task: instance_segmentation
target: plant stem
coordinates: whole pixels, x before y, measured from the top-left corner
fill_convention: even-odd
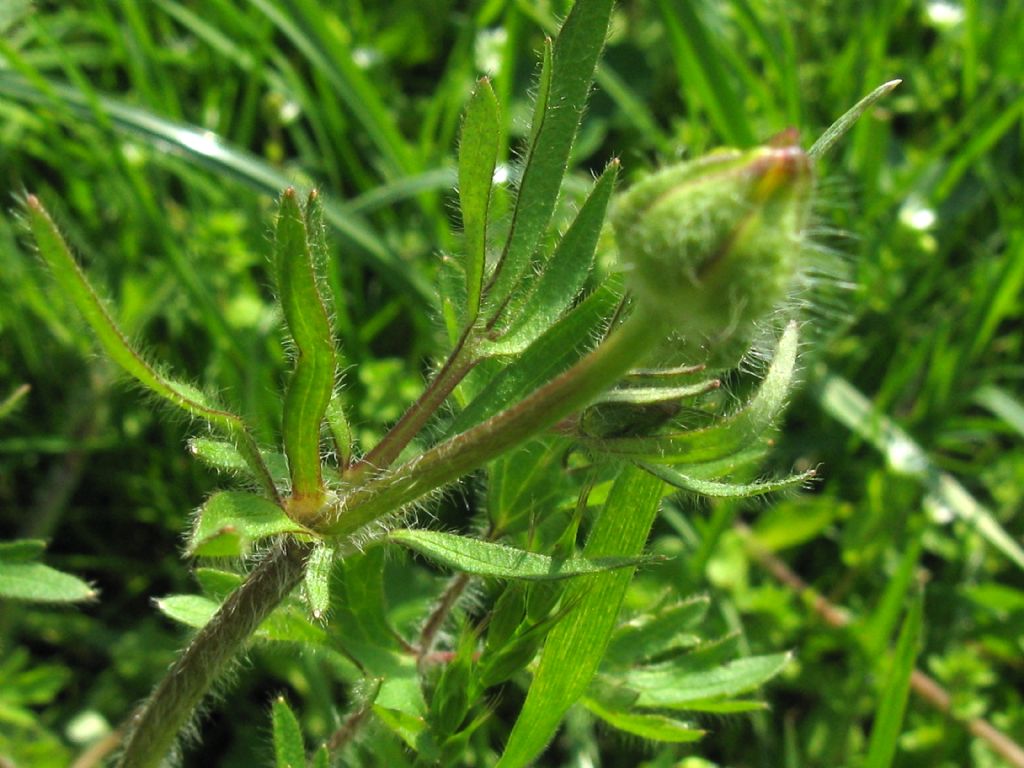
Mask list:
[[[622,377],[663,335],[664,321],[638,307],[637,311],[607,337],[603,343],[572,367],[511,407],[478,425],[438,445],[392,471],[352,489],[317,527],[326,534],[344,536],[385,515],[464,475],[584,407],[595,397]]]
[[[395,460],[477,362],[475,355],[475,344],[470,340],[476,330],[472,326],[465,331],[442,367],[417,400],[406,411],[400,419],[368,454],[352,466],[345,474],[345,481],[357,483],[364,478],[368,472],[386,468]]]
[[[197,634],[129,724],[130,734],[119,763],[120,768],[155,768],[160,765],[203,697],[258,626],[301,580],[311,546],[289,537],[261,563],[227,599],[213,617]]]

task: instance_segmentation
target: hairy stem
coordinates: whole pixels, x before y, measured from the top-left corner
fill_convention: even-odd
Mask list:
[[[622,377],[663,335],[664,327],[662,319],[639,310],[607,337],[603,343],[571,368],[538,389],[521,401],[484,422],[434,447],[415,459],[354,488],[341,501],[339,507],[328,511],[329,517],[316,527],[331,535],[347,535],[479,467],[587,405],[595,397]]]
[[[278,549],[268,556],[228,598],[212,618],[197,634],[129,724],[130,734],[119,763],[120,768],[156,768],[171,749],[179,733],[186,725],[205,694],[259,625],[302,579],[306,558],[312,546],[287,537]]]
[[[368,472],[383,469],[389,466],[436,412],[448,396],[476,364],[474,344],[469,338],[475,333],[472,325],[462,336],[444,364],[422,393],[384,437],[365,457],[351,467],[344,476],[347,481],[356,483],[365,478]]]

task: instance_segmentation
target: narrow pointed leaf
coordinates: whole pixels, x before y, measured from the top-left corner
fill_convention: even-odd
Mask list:
[[[23,562],[28,562],[39,559],[42,555],[46,548],[46,541],[41,539],[18,539],[9,541],[0,541],[0,560],[8,563]]]
[[[533,286],[532,294],[516,309],[517,316],[500,340],[489,349],[490,353],[507,354],[521,351],[552,326],[581,291],[592,266],[609,201],[615,185],[619,168],[619,161],[613,161],[600,178],[570,227],[560,240],[554,254]]]
[[[861,100],[831,125],[817,140],[808,151],[808,155],[813,158],[819,158],[825,154],[849,131],[865,112],[879,100],[898,86],[903,80],[897,79],[885,83],[875,89]]]
[[[910,687],[910,682],[915,666],[923,620],[923,603],[921,597],[917,595],[903,624],[885,687],[875,715],[868,751],[865,768],[889,768],[893,763],[902,729]]]
[[[194,387],[170,380],[160,374],[132,347],[103,302],[93,289],[52,219],[35,196],[29,195],[25,201],[29,224],[41,256],[53,275],[63,296],[73,304],[91,328],[104,352],[127,373],[150,391],[177,407],[223,431],[237,443],[240,452],[269,497],[277,498],[276,488],[249,430],[238,416],[213,406]]]
[[[253,477],[250,467],[236,446],[229,442],[202,437],[193,437],[188,442],[188,448],[191,454],[208,466],[220,472]],[[287,462],[282,454],[276,452],[260,451],[263,461],[275,483],[283,486],[288,480]]]
[[[612,438],[591,442],[600,451],[658,463],[703,462],[718,460],[750,447],[776,420],[783,410],[795,372],[798,337],[796,323],[790,323],[779,342],[772,364],[757,393],[735,413],[705,428],[674,434],[651,437],[634,437]]]
[[[231,557],[243,554],[251,543],[277,534],[302,530],[279,506],[258,495],[241,492],[219,492],[212,496],[200,509],[188,546],[188,551],[191,555],[209,557]]]
[[[558,580],[586,574],[600,573],[635,566],[646,560],[640,557],[565,558],[559,559],[494,543],[457,535],[425,530],[401,529],[388,533],[388,538],[411,548],[441,564],[471,574],[488,577],[534,581]]]
[[[292,481],[292,496],[298,499],[311,499],[317,507],[323,495],[320,450],[320,428],[333,393],[336,359],[331,326],[318,286],[306,216],[300,206],[293,188],[282,194],[277,225],[275,268],[280,302],[296,348],[295,366],[288,387],[283,410],[283,439]],[[311,194],[309,206],[318,206],[317,197]]]
[[[479,311],[486,255],[487,219],[494,173],[500,141],[500,131],[497,100],[488,78],[482,78],[465,111],[459,149],[459,195],[464,236],[466,287],[467,305],[465,309],[465,325],[472,324]]]
[[[295,715],[286,701],[283,697],[278,697],[272,704],[272,722],[275,763],[276,768],[306,768],[305,751],[301,728]]]
[[[700,642],[700,638],[695,632],[695,627],[706,615],[710,602],[706,596],[700,596],[671,606],[654,615],[640,616],[617,628],[608,647],[602,666],[627,666],[668,651],[693,646]]]
[[[25,399],[31,388],[29,384],[22,384],[14,389],[3,401],[0,401],[0,421],[13,413],[23,405]]]
[[[553,737],[565,712],[585,693],[608,645],[625,592],[632,577],[632,569],[580,578],[570,583],[563,600],[576,606],[549,634],[525,702],[498,765],[502,768],[525,766],[535,759]],[[625,467],[615,482],[607,500],[589,535],[583,554],[587,557],[635,557],[641,553],[659,506],[662,482],[637,468]]]
[[[688,743],[700,740],[707,733],[690,723],[659,715],[617,711],[605,707],[595,700],[587,698],[582,701],[588,710],[605,722],[619,730],[647,740],[671,743]]]
[[[724,699],[748,692],[759,687],[782,671],[791,661],[790,654],[774,654],[770,655],[741,658],[707,669],[693,670],[671,662],[633,670],[624,676],[624,684],[640,694],[636,701],[637,707],[663,707],[675,709],[684,709],[703,700]]]
[[[0,599],[7,599],[47,603],[58,603],[79,602],[95,598],[96,592],[84,581],[74,576],[62,572],[38,562],[12,562],[0,559]]]
[[[343,468],[348,466],[351,460],[353,449],[353,434],[340,397],[335,393],[329,404],[325,415],[328,427],[334,442],[338,466]]]
[[[775,480],[749,483],[730,483],[703,479],[684,474],[669,467],[640,462],[639,466],[677,488],[710,497],[723,498],[746,498],[799,487],[815,477],[815,472],[812,470]]]
[[[664,403],[704,394],[719,387],[721,382],[715,380],[709,380],[681,386],[633,387],[625,387],[609,390],[594,401],[595,404],[604,403],[614,403],[638,405]]]
[[[611,0],[586,0],[574,4],[560,31],[553,50],[550,81],[540,128],[535,124],[527,162],[520,185],[511,228],[489,297],[499,304],[508,296],[528,269],[532,257],[549,223],[567,167],[570,153],[587,99],[599,55],[607,33],[612,4]]]
[[[448,435],[457,434],[485,420],[526,395],[568,368],[585,354],[588,348],[587,342],[612,312],[619,300],[619,287],[616,281],[607,281],[539,338],[514,362],[501,371],[467,407],[457,416],[449,430]]]

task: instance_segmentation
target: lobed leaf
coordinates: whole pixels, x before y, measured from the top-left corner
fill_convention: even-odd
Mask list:
[[[187,548],[189,555],[205,557],[235,557],[243,554],[251,543],[278,534],[302,530],[281,508],[263,497],[251,493],[222,491],[215,494],[200,508]]]
[[[531,581],[553,581],[588,574],[600,573],[635,566],[646,561],[643,557],[555,558],[473,538],[439,532],[413,529],[399,529],[388,534],[388,539],[402,544],[447,567],[480,576]]]
[[[460,141],[458,174],[459,196],[464,236],[466,290],[465,325],[471,325],[479,312],[486,256],[487,220],[493,179],[500,143],[500,129],[497,100],[488,78],[482,78],[479,83],[465,110]]]
[[[455,419],[448,431],[448,435],[458,434],[487,419],[525,396],[567,369],[584,355],[588,347],[584,340],[591,338],[595,331],[600,329],[619,301],[619,280],[610,278],[568,314],[542,335],[516,360],[495,376]]]

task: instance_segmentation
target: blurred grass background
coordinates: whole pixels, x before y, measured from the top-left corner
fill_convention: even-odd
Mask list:
[[[643,578],[678,580],[684,590],[710,593],[721,625],[739,633],[750,652],[796,649],[796,664],[766,691],[767,712],[708,721],[710,736],[696,747],[649,748],[570,726],[550,764],[669,765],[692,753],[726,766],[860,766],[900,612],[915,581],[926,581],[925,640],[916,665],[950,691],[953,718],[983,717],[1018,741],[1024,740],[1024,520],[1024,325],[1021,321],[1024,278],[1024,5],[1018,0],[816,0],[796,4],[773,0],[627,0],[617,7],[597,85],[573,158],[575,177],[584,180],[618,154],[628,176],[722,145],[749,146],[796,125],[807,144],[865,93],[892,77],[904,83],[865,117],[822,165],[821,241],[844,258],[850,288],[824,285],[805,359],[806,385],[793,405],[775,457],[780,467],[820,465],[822,478],[812,491],[764,509],[725,504],[672,507],[657,528],[652,549],[677,556],[676,565]],[[429,358],[444,347],[433,287],[441,254],[451,249],[455,145],[461,109],[479,75],[491,76],[508,129],[502,152],[512,171],[528,117],[538,49],[568,8],[566,0],[397,0],[391,2],[288,0],[3,0],[0,4],[0,182],[10,206],[27,189],[52,208],[125,327],[152,355],[236,403],[270,443],[285,360],[266,267],[272,200],[286,184],[319,185],[326,195],[335,257],[329,267],[352,414],[371,440],[415,397]],[[3,606],[0,616],[0,747],[29,765],[62,765],[149,691],[184,636],[150,607],[151,597],[192,588],[178,552],[191,511],[218,482],[186,454],[190,425],[149,407],[95,354],[80,321],[52,290],[9,215],[0,219],[0,400],[26,382],[32,388],[0,426],[0,538],[51,538],[50,563],[95,581],[102,599],[79,611]],[[320,683],[313,661],[262,650],[208,733],[206,748],[220,766],[266,762],[269,696],[286,686],[303,702],[304,726],[315,736],[344,697]],[[986,743],[922,700],[912,698],[895,766],[1005,766]],[[765,550],[850,613],[848,627],[833,628],[760,565]]]

